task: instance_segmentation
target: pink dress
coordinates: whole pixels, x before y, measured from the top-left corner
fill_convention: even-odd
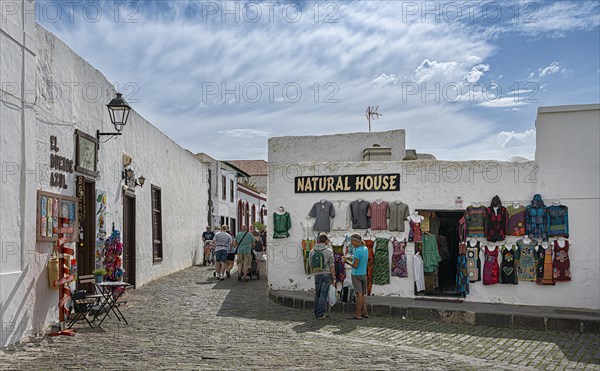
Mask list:
[[[487,247],[484,248],[485,253],[485,257],[483,277],[483,284],[486,285],[497,284],[499,281],[499,267],[497,259],[498,253],[498,247],[496,246],[495,250],[489,251]]]
[[[422,238],[421,223],[417,223],[410,220],[409,224],[411,229],[409,233],[409,242],[422,242]]]

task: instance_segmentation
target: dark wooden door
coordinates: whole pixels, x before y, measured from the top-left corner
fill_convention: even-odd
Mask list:
[[[135,197],[125,194],[124,193],[123,206],[124,204],[123,221],[123,242],[124,246],[123,251],[123,267],[125,271],[123,281],[131,284],[135,286],[135,258],[136,254],[135,245],[135,227],[136,223],[135,202]]]
[[[83,194],[81,198],[84,201],[79,205],[83,209],[80,213],[80,238],[78,247],[76,253],[78,276],[91,275],[95,268],[95,254],[96,232],[96,195],[95,182],[85,179],[81,179]],[[83,289],[90,290],[92,286],[88,287],[78,287],[78,289]]]

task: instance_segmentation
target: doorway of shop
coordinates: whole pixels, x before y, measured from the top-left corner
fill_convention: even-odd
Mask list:
[[[95,182],[82,176],[78,176],[77,183],[77,191],[80,201],[79,222],[80,228],[79,245],[76,252],[78,268],[78,276],[91,275],[95,268],[96,223],[96,193]],[[93,290],[93,284],[89,287],[77,287],[80,289]]]
[[[136,266],[135,262],[136,252],[135,242],[136,224],[136,200],[134,195],[124,193],[123,198],[123,266],[124,272],[123,281],[135,286],[135,276]]]
[[[461,293],[456,290],[456,280],[458,249],[459,245],[458,224],[460,218],[464,215],[464,211],[446,210],[417,210],[425,219],[422,225],[423,232],[434,235],[437,242],[438,252],[440,256],[441,260],[438,265],[437,275],[430,273],[425,273],[426,288],[425,295],[430,296],[441,296],[460,297]]]

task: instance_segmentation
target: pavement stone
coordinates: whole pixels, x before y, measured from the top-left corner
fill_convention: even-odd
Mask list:
[[[503,328],[472,324],[402,319],[402,310],[356,322],[345,319],[351,306],[338,313],[332,312],[327,320],[315,320],[310,309],[294,309],[297,300],[275,297],[276,302],[270,299],[266,280],[239,282],[235,279],[216,281],[208,267],[191,267],[124,294],[128,302],[122,309],[130,324],[119,323],[115,318],[107,319],[101,328],[91,329],[84,323],[76,324],[77,334],[73,337],[56,337],[40,336],[0,350],[0,370],[61,369],[375,369],[419,369],[436,370],[459,369],[519,370],[534,369],[600,369],[600,336],[594,334]]]

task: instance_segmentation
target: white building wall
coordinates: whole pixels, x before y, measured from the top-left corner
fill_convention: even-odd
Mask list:
[[[0,159],[3,165],[0,195],[0,220],[3,258],[0,262],[0,314],[1,326],[0,347],[18,340],[23,336],[45,330],[49,322],[57,320],[57,291],[49,290],[46,266],[52,244],[36,242],[36,191],[40,190],[74,196],[76,174],[67,175],[67,190],[49,186],[49,136],[58,136],[59,155],[71,159],[75,157],[74,133],[77,129],[94,136],[98,128],[101,132],[113,132],[105,105],[115,94],[114,88],[101,73],[88,64],[51,33],[35,25],[32,17],[25,40],[33,39],[37,43],[23,53],[23,32],[6,31],[8,23],[2,17],[2,31],[19,36],[16,41],[0,32],[2,89],[0,107]],[[136,283],[139,287],[157,278],[191,266],[206,220],[207,189],[206,168],[188,151],[180,147],[139,115],[133,111],[122,135],[100,145],[98,156],[99,177],[95,179],[96,189],[105,191],[107,198],[106,225],[122,231],[123,212],[121,171],[123,153],[132,156],[136,177],[145,176],[146,185],[136,188]],[[153,262],[151,210],[151,184],[161,187],[162,208],[163,261]],[[14,82],[28,93],[12,92],[12,85],[4,82]],[[28,1],[23,1],[23,6],[34,6]]]
[[[321,199],[351,201],[361,198],[371,201],[379,198],[388,201],[400,200],[409,205],[410,210],[456,210],[455,199],[460,196],[465,207],[478,200],[486,206],[496,193],[507,206],[509,201],[520,201],[527,206],[535,193],[541,193],[548,203],[559,198],[570,210],[571,268],[574,281],[558,283],[554,286],[540,286],[530,282],[522,282],[517,285],[495,285],[485,286],[480,282],[470,285],[470,293],[466,300],[480,302],[497,302],[530,305],[540,305],[599,309],[600,305],[600,286],[598,246],[599,205],[598,200],[598,143],[597,112],[581,114],[578,120],[582,122],[580,127],[553,125],[552,118],[546,119],[542,113],[538,122],[538,151],[536,162],[512,163],[489,161],[450,162],[436,161],[333,162],[277,162],[282,158],[276,153],[280,146],[269,147],[268,224],[272,223],[272,210],[281,205],[291,214],[292,224],[289,239],[273,239],[269,233],[269,284],[273,290],[311,290],[314,286],[312,276],[304,274],[301,251],[302,230],[300,221],[306,217],[314,203]],[[324,193],[294,194],[294,177],[314,175],[379,174],[400,172],[402,180],[400,192]],[[381,295],[413,296],[413,265],[414,245],[409,243],[407,249],[409,278],[392,277],[389,285],[373,286],[373,294]],[[588,160],[579,162],[579,151],[570,151],[557,153],[550,148],[564,141],[568,145],[582,143],[590,148],[585,151]],[[335,140],[335,149],[347,147],[345,134]],[[575,184],[581,177],[591,183],[577,190]],[[299,149],[289,157],[303,158],[304,152]],[[572,121],[571,117],[565,116],[558,121],[564,124]],[[280,138],[272,138],[269,144],[278,144]],[[402,239],[408,235],[408,230],[402,235],[394,234]],[[576,131],[565,138],[565,131]],[[285,143],[294,138],[284,138]],[[508,242],[517,241],[509,237]]]

